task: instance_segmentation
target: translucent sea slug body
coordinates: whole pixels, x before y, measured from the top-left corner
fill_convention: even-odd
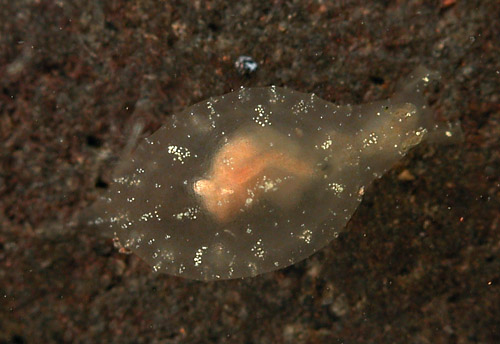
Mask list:
[[[99,215],[91,222],[118,239],[123,246],[137,254],[153,266],[153,270],[200,280],[224,279],[251,276],[285,267],[305,258],[324,246],[341,232],[360,202],[364,188],[386,171],[412,147],[425,140],[453,139],[461,135],[458,125],[437,125],[423,100],[422,89],[432,76],[425,68],[419,68],[405,82],[402,89],[389,100],[355,106],[337,106],[312,95],[276,87],[243,89],[199,103],[168,119],[165,125],[139,145],[130,157],[120,162],[115,172],[114,182],[106,195],[93,207]]]

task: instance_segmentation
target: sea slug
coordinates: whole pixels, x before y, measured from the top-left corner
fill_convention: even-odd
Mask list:
[[[154,271],[201,280],[227,279],[251,276],[285,267],[305,258],[326,245],[342,231],[362,199],[363,191],[375,179],[381,176],[411,148],[425,140],[437,142],[461,138],[460,124],[440,123],[436,122],[422,95],[424,86],[437,75],[421,67],[415,70],[391,99],[367,104],[338,106],[314,96],[279,87],[247,88],[206,100],[167,118],[165,124],[148,138],[144,139],[130,155],[118,163],[110,190],[92,208],[95,216],[90,223],[112,236],[124,248],[137,254],[152,266]]]

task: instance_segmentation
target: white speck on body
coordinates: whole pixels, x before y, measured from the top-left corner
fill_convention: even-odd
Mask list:
[[[196,251],[195,256],[193,259],[194,263],[195,268],[196,267],[202,264],[202,260],[203,252],[207,250],[207,247],[205,246],[203,246]]]
[[[177,161],[183,164],[185,163],[185,159],[186,159],[191,156],[191,155],[190,151],[186,148],[173,145],[169,145],[167,148],[167,152],[172,155],[174,156],[172,161]]]
[[[257,115],[253,117],[253,120],[259,125],[263,127],[272,125],[271,124],[270,117],[272,114],[272,112],[266,112],[261,104],[260,104],[254,109],[256,113],[257,111]]]
[[[262,239],[258,239],[257,241],[251,249],[252,252],[254,252],[255,257],[260,258],[264,258],[265,252],[263,248]]]
[[[197,215],[199,211],[199,208],[195,207],[189,207],[191,208],[187,208],[186,211],[175,214],[172,216],[178,220],[189,219],[189,220],[193,220],[197,219]]]
[[[302,234],[297,237],[302,240],[308,244],[312,242],[311,241],[313,233],[312,231],[308,229],[304,229],[302,232]]]
[[[332,190],[337,195],[341,194],[344,191],[345,185],[339,184],[340,183],[331,182],[333,183],[328,183],[328,190]]]

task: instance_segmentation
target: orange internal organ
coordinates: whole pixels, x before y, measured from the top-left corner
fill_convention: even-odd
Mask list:
[[[314,172],[311,166],[293,156],[287,155],[287,153],[258,143],[255,137],[249,136],[235,138],[223,146],[214,158],[208,178],[199,180],[194,185],[194,191],[200,196],[205,207],[212,216],[220,222],[226,222],[232,219],[246,207],[250,207],[267,189],[259,184],[267,178],[267,173],[278,174],[283,177],[287,176],[298,177],[311,177]]]

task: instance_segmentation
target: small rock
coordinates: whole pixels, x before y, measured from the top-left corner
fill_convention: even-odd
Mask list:
[[[254,72],[257,70],[258,66],[257,62],[256,62],[249,56],[241,55],[243,56],[239,56],[235,62],[235,67],[240,74],[249,74]]]

